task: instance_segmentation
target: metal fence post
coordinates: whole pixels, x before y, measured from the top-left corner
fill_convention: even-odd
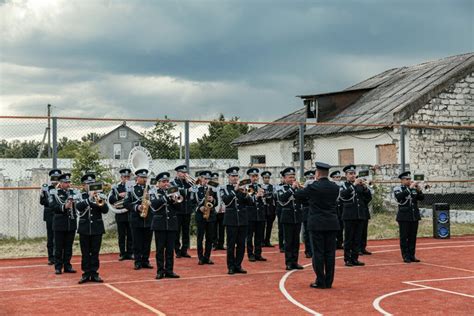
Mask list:
[[[185,153],[185,163],[188,167],[189,168],[190,151],[189,150],[189,121],[185,121],[184,131]]]
[[[300,176],[300,180],[304,178],[304,137],[305,124],[303,123],[301,123],[299,127],[299,154],[300,168],[299,172]]]
[[[400,159],[401,171],[402,173],[405,172],[405,167],[406,169],[405,163],[406,165],[405,158],[405,128],[402,124],[400,127]]]
[[[53,163],[52,168],[57,168],[57,155],[58,151],[57,144],[58,146],[57,139],[57,117],[53,117],[52,120],[52,135],[53,149],[52,156],[53,158],[52,165]]]

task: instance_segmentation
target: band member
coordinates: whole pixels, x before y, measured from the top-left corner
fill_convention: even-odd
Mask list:
[[[217,194],[217,198],[218,200],[216,208],[216,223],[214,227],[214,250],[226,250],[225,246],[224,248],[225,236],[224,215],[225,209],[224,203],[222,203],[221,198],[219,194],[220,190],[220,186],[216,188],[214,188]],[[219,173],[212,173],[211,178],[212,181],[219,183]]]
[[[247,238],[247,251],[248,257],[250,262],[261,261],[267,261],[267,259],[262,256],[262,248],[264,236],[265,224],[265,209],[263,204],[264,190],[258,183],[260,170],[257,168],[251,168],[246,170],[251,182],[248,187],[251,191],[250,198],[250,202],[247,206],[248,225]]]
[[[248,220],[246,207],[250,202],[250,198],[247,193],[242,190],[239,186],[239,167],[231,167],[225,171],[228,175],[228,185],[222,187],[220,192],[222,200],[225,205],[226,209],[224,217],[224,225],[226,225],[227,245],[227,260],[228,274],[240,273],[244,274],[248,272],[242,268],[242,262],[245,252],[245,242],[247,231]]]
[[[149,259],[151,244],[153,233],[150,229],[152,218],[151,212],[148,211],[149,195],[149,186],[147,185],[148,171],[147,169],[140,169],[135,172],[136,178],[136,185],[128,192],[123,205],[130,211],[130,220],[133,233],[133,239],[134,261],[135,259],[134,269],[138,270],[143,268],[150,269],[154,268],[149,264]]]
[[[264,189],[264,200],[265,218],[266,218],[265,225],[265,231],[264,242],[263,247],[275,247],[271,243],[271,239],[273,224],[275,220],[276,216],[276,205],[274,195],[274,191],[275,193],[274,187],[270,182],[271,177],[272,173],[268,171],[263,171],[261,175],[263,182],[262,188]]]
[[[176,213],[176,208],[169,207],[173,204],[178,204],[177,195],[170,195],[167,191],[170,187],[169,179],[171,175],[167,172],[163,172],[157,175],[157,190],[151,193],[150,196],[151,205],[150,205],[153,216],[151,228],[155,233],[156,256],[157,266],[157,272],[156,279],[169,278],[180,278],[174,271],[174,259],[173,254],[175,246],[176,234],[178,227],[178,219]]]
[[[307,224],[309,209],[309,203],[307,199],[305,199],[301,202],[303,214],[303,239],[305,247],[304,253],[306,258],[311,258],[312,256],[312,251],[310,242],[310,238],[308,229]],[[304,172],[305,182],[305,187],[314,182],[315,176],[315,172],[311,170]]]
[[[115,219],[117,226],[118,237],[118,241],[120,253],[119,261],[126,260],[132,260],[133,248],[132,230],[130,223],[130,212],[122,205],[120,210],[125,211],[122,213],[115,213]],[[126,185],[129,180],[130,182],[131,170],[126,168],[119,171],[120,175],[120,183],[113,186],[110,192],[109,197],[109,203],[113,205],[119,202],[123,203],[125,198],[127,194],[127,189]]]
[[[337,201],[340,189],[338,185],[333,182],[329,181],[328,176],[330,165],[316,161],[316,175],[317,181],[310,184],[303,189],[296,192],[295,195],[297,199],[306,199],[309,203],[309,210],[307,227],[309,232],[313,256],[312,263],[314,272],[316,273],[316,281],[309,286],[313,288],[331,288],[334,279],[336,244],[336,236],[339,226],[336,209]]]
[[[78,283],[81,284],[90,281],[103,283],[103,281],[100,277],[98,272],[99,266],[99,254],[102,241],[102,237],[105,232],[104,223],[102,218],[102,214],[106,214],[109,208],[106,202],[106,197],[101,191],[92,191],[90,185],[93,185],[95,181],[95,174],[86,174],[81,179],[84,189],[81,201],[78,202],[76,208],[78,213],[79,219],[78,231],[80,239],[80,245],[82,257],[81,264],[81,268],[83,272],[82,276]]]
[[[339,198],[343,204],[343,215],[345,235],[344,238],[344,258],[346,266],[361,266],[366,265],[358,260],[364,220],[368,218],[365,209],[366,205],[365,201],[371,199],[371,194],[367,187],[363,186],[360,179],[356,179],[356,165],[349,165],[343,168],[347,179],[347,181],[342,183],[340,190],[340,194]]]
[[[282,225],[284,234],[284,245],[286,270],[303,269],[303,266],[298,264],[301,225],[302,221],[302,210],[300,205],[295,200],[294,194],[301,188],[301,186],[295,177],[295,168],[290,167],[283,170],[282,174],[284,178],[284,185],[280,186],[277,192],[277,198],[278,208],[280,209],[281,217],[280,221]]]
[[[279,249],[280,253],[284,253],[285,252],[284,247],[284,233],[283,226],[281,222],[281,206],[280,208],[277,202],[276,203],[276,213],[278,228],[278,237]],[[280,183],[275,186],[274,197],[275,201],[277,201],[278,200],[277,195],[278,190],[280,190],[280,188],[284,186],[285,182],[284,181],[284,177],[280,171]]]
[[[73,249],[72,249],[77,226],[77,217],[75,207],[75,191],[70,188],[71,177],[71,173],[64,173],[58,177],[59,183],[59,188],[56,190],[50,190],[49,205],[54,212],[53,223],[55,255],[54,264],[56,274],[61,274],[64,267],[64,273],[76,273],[71,264],[71,260]]]
[[[360,185],[361,185],[371,194],[368,194],[364,195],[363,200],[364,203],[361,205],[363,208],[366,214],[366,218],[363,223],[361,241],[359,249],[359,255],[369,255],[373,254],[371,252],[367,250],[368,228],[369,221],[371,217],[368,204],[369,204],[372,199],[372,190],[368,185],[366,180],[358,177]]]
[[[170,205],[175,209],[178,220],[178,227],[175,244],[175,252],[177,258],[185,257],[186,258],[192,258],[188,253],[188,251],[190,244],[190,231],[191,215],[193,211],[193,206],[190,197],[191,193],[190,190],[192,186],[187,180],[188,168],[186,165],[181,165],[175,168],[176,174],[176,178],[172,182],[172,186],[180,187],[180,192],[184,200],[182,203]]]
[[[337,209],[336,207],[339,224],[340,229],[338,231],[336,237],[336,248],[339,249],[343,249],[343,243],[344,223],[342,219],[342,215],[343,207],[342,202],[338,197],[337,205]],[[330,174],[330,179],[338,185],[341,186],[341,172],[338,170],[334,171]]]
[[[43,219],[46,223],[47,235],[47,243],[48,261],[48,265],[54,265],[54,239],[53,222],[54,212],[49,205],[50,190],[55,190],[58,183],[58,177],[62,174],[61,170],[57,169],[53,169],[49,171],[50,181],[49,185],[47,184],[43,184],[40,196],[40,204],[44,206]]]
[[[411,172],[404,172],[399,175],[401,185],[396,187],[394,190],[394,194],[398,204],[398,211],[396,219],[399,225],[400,247],[403,260],[405,263],[416,262],[420,262],[420,260],[415,257],[417,230],[420,219],[421,221],[420,211],[418,207],[418,201],[422,201],[424,199],[424,195],[421,189],[417,183],[411,181]]]
[[[214,188],[208,184],[211,177],[211,171],[201,171],[200,176],[200,183],[194,197],[196,204],[196,213],[195,217],[197,226],[197,250],[199,265],[208,264],[214,264],[214,262],[210,259],[212,247],[212,243],[214,239],[214,234],[216,218],[216,212],[215,208],[217,205],[217,194]],[[205,237],[205,246],[203,250],[203,241]]]

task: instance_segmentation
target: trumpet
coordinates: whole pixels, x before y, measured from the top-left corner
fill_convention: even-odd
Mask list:
[[[185,181],[186,181],[193,186],[199,185],[200,183],[200,178],[194,178],[188,174],[186,174],[185,177]]]
[[[167,190],[167,197],[171,199],[174,203],[178,204],[183,202],[184,201],[184,197],[180,194],[179,189],[178,187],[168,187]]]
[[[104,206],[106,202],[106,198],[99,192],[94,192],[93,196],[94,200],[94,203],[100,207]]]

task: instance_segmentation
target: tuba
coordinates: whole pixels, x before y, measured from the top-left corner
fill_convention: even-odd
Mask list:
[[[141,146],[135,146],[137,147],[133,147],[129,154],[128,163],[128,165],[132,172],[133,173],[140,169],[146,169],[150,171],[152,167],[153,163],[152,157],[149,151],[145,148]]]

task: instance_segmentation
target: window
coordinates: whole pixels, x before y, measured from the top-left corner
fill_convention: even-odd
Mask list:
[[[383,144],[379,145],[376,145],[377,153],[377,162],[379,165],[396,164],[397,162],[397,152],[396,145],[394,144]]]
[[[312,155],[311,151],[304,151],[304,159],[305,161],[312,160]],[[294,162],[298,162],[300,158],[299,153],[300,152],[295,152],[291,155],[293,155],[293,160]]]
[[[338,150],[339,165],[345,165],[354,164],[354,149],[342,149]]]
[[[120,129],[119,132],[119,138],[127,138],[127,130],[125,129]]]
[[[121,159],[121,157],[122,145],[120,143],[116,143],[115,145],[114,143],[113,153],[114,151],[114,159]]]
[[[265,165],[266,163],[266,156],[264,155],[255,155],[257,156],[252,156],[250,157],[250,161],[251,165]]]

